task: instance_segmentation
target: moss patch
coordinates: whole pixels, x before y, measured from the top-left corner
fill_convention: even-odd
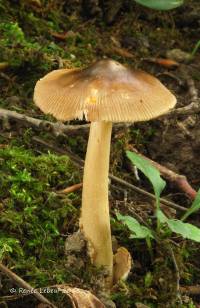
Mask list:
[[[44,286],[50,283],[57,283],[69,281],[69,273],[62,270],[65,261],[64,252],[64,239],[63,235],[75,229],[74,225],[70,225],[70,220],[77,220],[78,213],[77,206],[80,202],[78,194],[68,194],[63,200],[54,192],[59,185],[69,185],[78,181],[79,177],[77,172],[67,157],[50,154],[43,154],[38,156],[29,150],[22,147],[8,147],[4,149],[0,149],[0,167],[1,171],[0,178],[1,185],[0,198],[1,200],[0,207],[0,254],[1,260],[7,260],[8,264],[18,270],[21,274],[26,273],[31,279],[32,285],[37,286],[38,284]]]

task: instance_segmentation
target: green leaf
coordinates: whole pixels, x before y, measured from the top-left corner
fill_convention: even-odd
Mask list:
[[[20,246],[19,245],[19,240],[15,239],[16,238],[11,238],[1,237],[1,234],[0,237],[0,262],[6,254],[13,253],[13,251],[17,252],[18,253],[22,256],[23,254]]]
[[[152,9],[159,10],[170,10],[176,8],[180,6],[184,3],[184,0],[136,0],[134,1],[142,5]]]
[[[168,219],[166,215],[159,209],[157,209],[156,214],[158,220],[162,223],[167,223],[168,221]]]
[[[167,223],[169,228],[174,232],[179,234],[183,237],[197,242],[200,242],[200,229],[193,225],[188,223],[185,223],[179,220],[169,219],[168,219]]]
[[[166,223],[171,231],[175,233],[179,234],[184,238],[192,240],[198,242],[200,242],[200,229],[193,225],[188,223],[184,223],[183,221],[174,219],[168,219],[163,212],[159,209],[157,211],[157,216],[158,220],[162,223]]]
[[[166,183],[160,176],[160,174],[158,170],[153,166],[147,160],[143,158],[139,155],[133,152],[127,151],[126,152],[127,156],[131,161],[140,171],[144,173],[144,175],[148,178],[151,183],[153,187],[156,198],[157,208],[159,205],[159,201],[160,195],[163,190],[165,187]]]
[[[52,236],[54,234],[55,235],[59,235],[60,234],[58,230],[55,225],[49,222],[45,224],[45,230],[48,231],[52,232]]]
[[[191,206],[184,215],[181,220],[183,221],[184,220],[187,218],[189,218],[187,217],[200,209],[200,189],[199,189],[196,196],[194,201],[193,202]]]
[[[153,234],[152,234],[151,230],[146,227],[141,225],[136,219],[130,216],[124,216],[119,213],[116,213],[117,219],[121,221],[124,225],[126,225],[131,232],[132,233],[130,237],[131,238],[141,238],[139,239],[146,238],[154,238]]]

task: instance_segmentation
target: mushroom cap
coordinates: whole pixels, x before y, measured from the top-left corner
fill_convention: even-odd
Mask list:
[[[34,95],[34,100],[37,106],[45,113],[51,114],[59,120],[83,119],[84,117],[90,121],[135,122],[149,120],[167,112],[169,109],[173,108],[176,103],[176,98],[158,79],[144,72],[128,68],[118,62],[108,59],[101,60],[84,69],[65,69],[55,70],[49,73],[36,83]]]

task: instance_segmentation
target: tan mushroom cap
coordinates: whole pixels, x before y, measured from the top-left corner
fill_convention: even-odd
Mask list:
[[[158,79],[144,72],[130,69],[113,60],[106,59],[97,62],[85,69],[62,69],[53,71],[48,74],[37,82],[34,94],[34,100],[37,106],[45,113],[51,114],[59,120],[83,119],[84,117],[90,121],[134,122],[148,120],[165,113],[176,105],[176,98]]]

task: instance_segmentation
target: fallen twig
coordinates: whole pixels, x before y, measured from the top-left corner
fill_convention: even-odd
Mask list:
[[[81,186],[84,184],[80,183],[77,183],[79,184],[75,184],[71,186],[61,190],[56,191],[56,193],[61,194],[65,194],[73,192],[83,187]]]
[[[161,175],[169,181],[175,184],[185,193],[193,200],[196,196],[197,193],[191,186],[188,182],[186,176],[182,175],[180,175],[169,169],[164,166],[163,166],[147,157],[139,153],[138,152],[135,148],[131,147],[131,150],[135,152],[143,158],[148,161],[160,171]]]
[[[144,58],[141,60],[157,64],[161,66],[165,67],[169,69],[173,69],[179,66],[181,64],[176,61],[166,58]]]
[[[156,73],[156,77],[165,76],[169,77],[174,80],[176,81],[178,86],[182,86],[184,85],[184,81],[181,79],[174,73],[167,71],[163,71],[165,72],[161,72],[157,74]]]
[[[176,296],[179,301],[179,302],[182,306],[182,302],[180,288],[180,273],[179,269],[174,253],[173,249],[170,244],[169,247],[170,254],[174,265],[174,266],[176,277]]]
[[[55,145],[52,144],[45,141],[38,137],[33,137],[32,140],[42,145],[43,145],[48,148],[53,150],[55,152],[59,153],[63,155],[67,155],[73,162],[74,164],[83,169],[84,165],[84,160],[83,160],[77,155],[71,152],[71,150],[65,147],[65,149],[60,148]]]
[[[13,79],[7,75],[7,74],[0,71],[0,78],[5,79],[7,81],[12,83],[13,81]]]
[[[63,135],[63,134],[78,133],[81,131],[88,131],[90,127],[90,124],[76,125],[66,125],[61,122],[56,122],[54,123],[49,121],[36,119],[37,118],[30,117],[24,114],[21,114],[17,112],[8,110],[6,109],[0,108],[0,117],[1,119],[14,120],[21,123],[22,124],[27,125],[27,124],[32,127],[37,129],[41,129],[52,133],[56,136]],[[126,126],[130,126],[133,124],[131,123],[126,123],[128,124],[122,123],[116,123],[115,125],[114,123],[114,128],[120,128]]]
[[[195,86],[194,80],[189,75],[185,66],[186,65],[181,65],[180,68],[180,70],[184,78],[188,88],[188,91],[191,97],[191,101],[189,105],[179,108],[171,110],[169,114],[170,116],[177,115],[193,115],[200,112],[200,99],[198,95],[198,91],[196,87]]]
[[[194,80],[191,78],[187,77],[186,80],[186,81],[188,88],[189,93],[191,97],[191,99],[193,102],[197,102],[199,100],[197,88],[195,86]]]
[[[131,189],[148,197],[154,200],[156,199],[154,195],[134,185],[129,183],[126,181],[115,176],[110,174],[109,177],[116,182],[125,186]],[[170,207],[180,211],[184,212],[188,211],[186,210],[188,209],[175,203],[171,201],[169,201],[163,198],[160,198],[160,202]]]
[[[4,119],[13,120],[20,122],[23,124],[27,124],[32,127],[39,129],[41,129],[52,132],[55,136],[61,135],[66,133],[68,134],[71,132],[73,132],[81,130],[88,130],[90,126],[89,124],[81,125],[65,125],[61,122],[56,122],[54,123],[49,121],[43,120],[41,120],[21,114],[17,112],[8,110],[6,109],[0,108],[0,118]]]
[[[30,291],[30,293],[36,297],[40,302],[45,303],[53,307],[54,308],[58,308],[53,304],[51,302],[35,289],[28,283],[16,274],[9,269],[4,265],[1,262],[0,264],[0,271],[1,271],[7,275],[11,280],[19,286],[25,289]]]
[[[171,110],[170,113],[168,113],[169,116],[180,115],[193,115],[199,113],[200,113],[200,98],[198,101],[198,106],[197,104],[193,102],[188,105],[184,107],[179,108]]]
[[[33,140],[38,143],[44,145],[49,148],[52,149],[58,153],[65,155],[68,155],[71,159],[74,162],[80,167],[83,169],[84,165],[84,161],[81,159],[76,155],[72,154],[72,153],[70,150],[69,152],[59,148],[49,143],[48,143],[37,137],[33,137]],[[115,176],[111,174],[109,174],[109,178],[115,182],[122,185],[127,187],[152,199],[155,200],[155,196],[152,194],[140,188],[135,186],[136,185],[131,184],[126,181]],[[187,208],[181,206],[173,202],[167,200],[163,198],[160,198],[160,202],[170,207],[180,211],[185,212],[187,211]]]

